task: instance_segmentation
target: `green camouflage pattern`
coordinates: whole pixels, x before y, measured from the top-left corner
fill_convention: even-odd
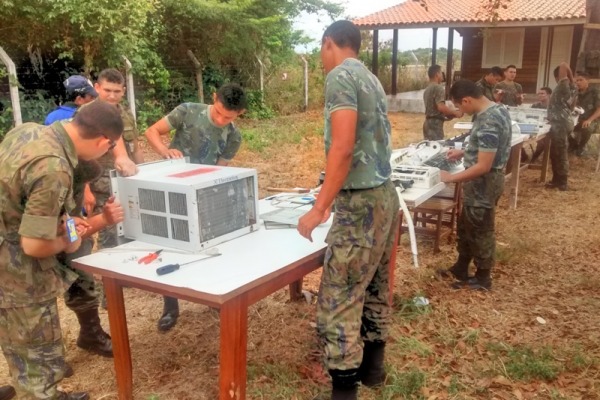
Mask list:
[[[564,128],[569,130],[569,133],[573,128],[573,121],[571,117],[571,111],[573,110],[576,97],[576,88],[567,78],[563,78],[558,84],[552,93],[549,101],[548,112],[548,120],[553,124],[561,124]]]
[[[444,139],[444,132],[443,127],[444,121],[440,119],[434,118],[426,118],[423,124],[423,136],[425,140],[430,140],[435,141]]]
[[[551,122],[551,127],[548,135],[551,141],[550,150],[550,160],[553,177],[552,178],[552,182],[558,185],[562,185],[567,184],[569,171],[568,150],[568,138],[573,128],[573,123],[569,124],[560,122]]]
[[[90,183],[90,188],[96,199],[96,204],[92,214],[96,214],[101,212],[104,205],[110,196],[112,196],[112,191],[110,181],[110,170],[114,169],[114,165],[115,159],[111,150],[96,161],[104,168],[101,177]],[[134,142],[139,135],[133,115],[129,109],[119,104],[117,107],[119,108],[124,127],[123,135],[122,135],[128,155],[133,161]],[[116,226],[110,226],[98,232],[98,248],[100,249],[116,247],[119,243],[118,234]]]
[[[576,152],[583,152],[584,149],[593,133],[597,132],[600,125],[598,119],[594,120],[587,128],[583,128],[582,123],[593,115],[600,106],[600,89],[595,86],[589,86],[586,90],[577,94],[577,105],[584,109],[584,113],[579,118],[578,123],[574,128],[574,134],[575,138],[573,142],[573,147]]]
[[[63,283],[68,285],[76,279],[76,275],[62,267],[53,256],[42,259],[33,258],[23,253],[20,244],[20,236],[50,240],[56,238],[63,213],[71,213],[75,208],[72,189],[73,170],[78,164],[75,147],[59,121],[48,127],[32,123],[24,124],[10,131],[0,145],[0,308],[9,308],[35,304],[55,298],[64,291]]]
[[[334,219],[326,240],[328,245],[325,257],[317,307],[317,331],[325,349],[325,360],[326,370],[345,370],[358,368],[362,360],[363,341],[386,341],[388,334],[390,312],[389,297],[389,263],[393,252],[398,220],[399,200],[393,184],[389,180],[375,189],[348,191],[342,190],[336,198]]]
[[[512,132],[510,116],[505,106],[494,104],[476,116],[464,155],[464,165],[466,169],[477,163],[479,152],[495,152],[492,169],[489,173],[464,183],[465,205],[488,208],[493,208],[496,200],[494,188],[488,187],[488,175],[501,170],[506,166],[510,153]]]
[[[462,259],[473,259],[477,269],[490,270],[495,266],[495,248],[496,244],[495,233],[495,204],[492,208],[463,205],[460,215],[457,222],[457,249],[460,257],[465,257]],[[504,176],[501,172],[492,174],[488,174],[487,183],[495,187],[489,191],[498,193],[496,200],[498,200],[502,192]]]
[[[386,182],[391,174],[390,158],[391,154],[391,126],[387,116],[387,98],[379,80],[359,60],[352,58],[348,58],[327,74],[325,86],[325,122],[324,137],[326,154],[328,154],[332,142],[331,129],[331,116],[334,112],[342,110],[352,110],[357,112],[357,123],[355,143],[353,157],[350,171],[343,185],[343,189],[364,189],[376,187]]]
[[[490,85],[485,79],[485,77],[482,77],[481,79],[476,82],[476,84],[482,91],[483,95],[491,101],[495,102],[494,95],[494,93],[495,85]]]
[[[430,83],[423,93],[423,97],[425,108],[425,113],[426,117],[431,118],[437,118],[441,120],[445,120],[444,114],[439,111],[437,107],[438,103],[445,102],[445,88],[443,85],[435,83]]]
[[[17,395],[17,399],[26,400],[57,399],[57,385],[63,379],[66,369],[65,354],[56,299],[52,299],[41,303],[27,306],[11,308],[0,308],[0,342]]]
[[[512,84],[504,81],[502,81],[495,86],[495,90],[502,90],[504,93],[501,99],[501,103],[510,106],[517,106],[521,103],[517,100],[517,95],[524,93],[522,87],[519,83],[513,82]]]
[[[170,112],[166,118],[170,128],[175,130],[175,134],[169,148],[180,150],[193,163],[201,164],[216,165],[219,160],[230,161],[237,153],[240,147],[242,138],[240,132],[232,122],[224,127],[215,126],[210,116],[210,105],[195,103],[183,103]]]
[[[535,102],[537,103],[532,104],[531,108],[536,109],[546,109],[547,111],[548,106],[545,105],[540,102]]]

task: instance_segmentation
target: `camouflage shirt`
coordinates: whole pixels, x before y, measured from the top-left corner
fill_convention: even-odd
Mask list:
[[[442,120],[446,119],[443,113],[440,112],[437,107],[438,104],[445,101],[445,89],[442,85],[434,83],[430,83],[423,93],[423,99],[424,101],[426,118],[434,118]]]
[[[548,107],[548,106],[541,103],[541,102],[537,102],[533,104],[532,103],[531,108],[536,109],[547,109]]]
[[[501,98],[501,103],[510,106],[517,106],[521,103],[517,99],[517,95],[523,93],[522,87],[519,83],[513,82],[512,84],[505,81],[502,81],[497,84],[494,89],[503,91],[503,95]]]
[[[43,302],[58,296],[64,292],[63,283],[68,285],[76,279],[77,274],[59,265],[54,256],[40,259],[27,256],[23,251],[20,244],[20,236],[50,240],[57,238],[60,217],[65,211],[70,213],[75,207],[72,195],[72,182],[73,170],[78,164],[77,154],[73,143],[59,121],[48,127],[31,123],[24,124],[10,131],[0,146],[0,308],[18,307]]]
[[[578,92],[577,97],[577,105],[583,108],[584,112],[579,118],[579,121],[582,122],[586,120],[592,116],[600,106],[600,88],[593,86],[589,86],[586,90],[582,92]],[[595,119],[592,123],[590,127],[590,131],[593,132],[597,131],[599,119]]]
[[[465,168],[469,168],[477,162],[477,156],[479,152],[495,152],[496,154],[492,167],[494,169],[501,169],[505,167],[508,160],[512,133],[511,122],[510,116],[506,108],[497,104],[493,104],[492,106],[478,114],[473,123],[468,144],[465,150],[464,161]]]
[[[129,108],[125,107],[118,103],[117,107],[120,112],[124,128],[122,136],[129,158],[133,160],[134,146],[134,141],[140,136],[136,126],[135,119]],[[107,176],[109,170],[114,168],[114,163],[115,159],[112,151],[111,150],[98,159],[98,163],[104,167],[105,171],[104,175]]]
[[[482,78],[476,82],[476,84],[482,91],[483,95],[491,101],[495,102],[494,95],[494,89],[495,89],[494,85],[489,84],[485,79],[485,77]]]
[[[576,94],[576,88],[567,78],[563,78],[558,84],[551,95],[548,108],[548,119],[551,123],[564,124],[568,126],[572,124],[571,112],[573,108]]]
[[[391,153],[391,126],[387,116],[387,100],[384,90],[376,76],[371,73],[361,62],[353,58],[349,58],[328,73],[325,85],[325,128],[324,137],[326,154],[328,154],[332,141],[331,115],[337,111],[344,110],[352,110],[357,112],[357,119],[353,157],[349,173],[343,185],[343,189],[361,189],[377,187],[387,181],[391,173],[390,159]]]
[[[169,148],[177,149],[190,158],[191,163],[215,165],[219,159],[230,161],[237,153],[241,144],[241,135],[232,122],[224,127],[217,127],[213,122],[210,116],[210,105],[195,103],[182,103],[167,115],[167,121],[171,128],[177,130]]]

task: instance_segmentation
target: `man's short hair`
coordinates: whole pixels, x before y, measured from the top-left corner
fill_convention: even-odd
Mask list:
[[[247,109],[247,98],[246,94],[244,90],[239,84],[235,83],[227,83],[219,88],[216,94],[218,102],[221,102],[226,109],[232,111],[242,111]]]
[[[558,66],[553,70],[553,74],[556,80],[558,80],[559,76],[560,68],[560,66]]]
[[[470,97],[478,99],[482,97],[483,93],[481,89],[477,84],[470,80],[465,79],[461,79],[453,84],[451,88],[449,93],[450,97],[453,101],[458,102],[462,101],[465,97]]]
[[[428,76],[430,79],[434,78],[437,73],[441,72],[441,66],[436,64],[429,67],[427,72]]]
[[[546,95],[551,95],[552,93],[552,89],[549,87],[544,87],[540,88],[540,90],[544,91],[548,94]]]
[[[517,67],[515,65],[512,64],[508,65],[505,69],[505,71],[511,68],[514,68],[516,71]]]
[[[583,71],[577,71],[576,74],[576,76],[579,76],[587,80],[589,80],[591,76],[587,72]]]
[[[104,101],[98,99],[79,109],[74,118],[73,122],[79,129],[80,136],[84,139],[94,139],[103,136],[107,137],[115,142],[121,137],[124,127],[120,112],[117,107]]]
[[[503,77],[504,75],[504,70],[498,66],[491,67],[488,73],[496,76]]]
[[[341,48],[350,48],[357,54],[359,53],[361,45],[361,36],[360,31],[357,26],[350,21],[344,20],[340,20],[331,24],[325,31],[323,35],[322,42],[324,42],[326,37],[331,38],[336,45]]]
[[[116,69],[112,68],[109,68],[102,70],[98,76],[97,82],[101,83],[104,81],[111,83],[119,84],[123,86],[125,85],[125,79],[121,72]]]

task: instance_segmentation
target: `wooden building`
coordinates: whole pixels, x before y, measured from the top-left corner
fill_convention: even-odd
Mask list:
[[[448,56],[452,55],[454,30],[459,33],[463,40],[460,77],[478,81],[491,66],[505,67],[513,63],[517,68],[517,80],[527,93],[535,93],[538,88],[544,86],[554,87],[553,69],[562,61],[568,61],[574,71],[576,66],[586,19],[586,0],[511,0],[505,2],[506,8],[501,7],[496,10],[486,9],[487,1],[475,0],[425,0],[426,8],[420,0],[408,0],[395,6],[352,21],[364,30],[373,30],[374,44],[374,71],[376,66],[378,30],[393,29],[394,50],[401,34],[410,34],[409,28],[433,28],[432,64],[436,64],[437,28],[449,28]],[[393,62],[392,85],[392,94],[396,94],[395,65]],[[452,70],[452,62],[447,62],[446,76],[455,76]]]

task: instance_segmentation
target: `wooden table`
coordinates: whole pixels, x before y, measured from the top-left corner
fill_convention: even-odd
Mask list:
[[[220,315],[219,400],[242,400],[246,399],[248,306],[289,285],[292,298],[301,297],[302,277],[322,266],[326,247],[324,240],[331,225],[332,217],[328,222],[317,227],[312,233],[313,243],[306,240],[294,229],[262,229],[216,246],[223,255],[199,263],[182,266],[180,270],[164,276],[157,276],[155,271],[158,266],[195,260],[201,256],[142,242],[135,241],[110,249],[77,259],[72,263],[76,268],[102,277],[107,301],[107,308],[113,345],[115,372],[120,400],[133,400],[133,382],[132,363],[123,292],[124,287],[136,288],[203,304],[219,310]],[[162,262],[149,265],[139,265],[136,259],[161,248]],[[395,251],[390,262],[390,302],[393,292],[393,273],[396,262]],[[260,205],[261,213],[273,208],[269,202],[261,199]]]

